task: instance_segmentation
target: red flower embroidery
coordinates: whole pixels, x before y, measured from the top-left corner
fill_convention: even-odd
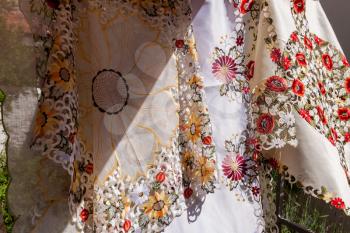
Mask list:
[[[331,136],[333,135],[329,135],[328,139],[334,147],[336,144],[336,143],[333,137]]]
[[[268,89],[275,92],[283,92],[287,90],[288,88],[286,80],[284,78],[277,76],[272,76],[268,78],[265,84]]]
[[[325,95],[326,93],[325,87],[323,83],[324,82],[319,81],[321,82],[318,82],[318,86],[320,91],[322,95]]]
[[[285,56],[282,60],[282,65],[285,70],[288,70],[289,69],[291,65],[291,61],[289,57],[287,56]]]
[[[242,91],[244,94],[248,94],[250,92],[250,88],[248,87],[244,87],[243,86]]]
[[[208,145],[210,145],[212,143],[212,139],[211,136],[207,136],[202,139],[203,144]]]
[[[281,57],[281,50],[278,48],[273,48],[270,55],[272,61],[276,63],[278,63],[280,61]]]
[[[319,46],[323,44],[323,40],[317,36],[315,34],[314,39],[315,41]]]
[[[343,200],[342,199],[338,197],[339,198],[333,198],[330,203],[331,203],[331,205],[338,209],[343,209],[345,208],[345,204]]]
[[[244,14],[250,11],[254,3],[254,0],[242,0],[241,4],[239,9],[242,14]]]
[[[256,123],[257,125],[257,131],[262,134],[269,134],[273,131],[274,127],[274,117],[269,114],[261,114],[259,118],[258,118]]]
[[[185,189],[184,192],[184,197],[187,199],[191,197],[193,193],[193,190],[189,187]]]
[[[302,53],[297,53],[296,55],[296,59],[299,65],[302,66],[306,66],[307,64],[305,55]]]
[[[89,211],[87,209],[83,209],[80,214],[81,221],[83,222],[87,221],[87,220],[89,216]]]
[[[175,46],[178,48],[183,48],[184,46],[184,40],[180,39],[175,41]]]
[[[344,121],[348,121],[350,118],[350,108],[349,108],[343,107],[345,108],[339,108],[338,111],[338,116],[340,120]]]
[[[350,65],[348,61],[345,56],[342,58],[342,62],[344,66],[349,67]]]
[[[304,38],[304,43],[307,48],[311,50],[313,49],[313,45],[311,40],[306,36]]]
[[[295,32],[294,31],[291,35],[291,40],[294,42],[298,42],[299,41],[298,34]]]
[[[316,106],[317,112],[319,116],[321,121],[324,125],[328,123],[326,122],[328,122],[326,117],[325,117],[323,108],[321,106],[317,106],[317,108]]]
[[[251,190],[254,196],[258,196],[260,193],[260,188],[256,186],[253,186]]]
[[[294,79],[292,86],[292,89],[293,93],[294,93],[299,96],[304,96],[305,92],[305,87],[303,83],[303,82],[298,79]]]
[[[155,178],[157,182],[161,183],[165,180],[166,176],[164,172],[159,172],[156,176]]]
[[[243,36],[239,35],[236,39],[236,43],[239,47],[240,46],[244,44],[244,40]]]
[[[350,142],[350,134],[348,131],[346,134],[345,132],[344,138],[345,142]]]
[[[247,64],[246,69],[246,76],[248,80],[252,79],[254,75],[255,66],[255,62],[253,61],[251,61]]]
[[[93,172],[93,164],[92,163],[88,163],[84,168],[85,172],[89,174],[90,176]]]
[[[305,0],[294,0],[294,9],[296,13],[302,13],[305,9]]]
[[[244,159],[241,155],[236,155],[236,157],[234,159],[232,156],[228,155],[224,158],[222,166],[222,168],[225,176],[227,176],[227,178],[232,180],[235,181],[241,180],[245,174],[247,169],[246,167],[246,163]]]
[[[345,89],[347,93],[350,93],[350,77],[346,77],[348,78],[345,78]]]
[[[123,228],[125,232],[128,232],[130,230],[131,226],[131,221],[127,219],[127,220],[124,221]]]
[[[310,115],[308,110],[302,109],[300,110],[299,111],[300,116],[304,118],[308,123],[311,123],[312,119]]]
[[[216,77],[225,82],[233,79],[236,77],[237,65],[234,59],[228,56],[224,55],[217,59],[215,61],[212,65],[212,72]]]
[[[332,70],[333,66],[333,62],[331,57],[327,54],[323,54],[322,56],[322,60],[323,64],[328,70]]]
[[[329,137],[329,141],[335,146],[336,144],[337,139],[338,141],[338,135],[335,129],[333,128],[331,128],[331,133]]]

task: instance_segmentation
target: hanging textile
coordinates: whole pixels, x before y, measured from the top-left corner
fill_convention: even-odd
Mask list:
[[[69,207],[78,229],[83,232],[238,232],[278,232],[271,191],[270,179],[272,170],[277,170],[292,183],[296,183],[307,192],[348,213],[350,202],[349,172],[345,144],[350,141],[347,123],[350,119],[347,98],[348,94],[349,64],[344,56],[319,2],[312,0],[289,0],[175,1],[122,1],[100,0],[77,1],[63,0],[34,0],[22,2],[22,9],[30,22],[38,50],[37,72],[41,83],[41,95],[33,132],[32,147],[61,165],[70,175]]]

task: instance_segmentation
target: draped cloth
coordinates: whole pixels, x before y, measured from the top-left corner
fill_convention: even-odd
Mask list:
[[[348,102],[350,74],[349,66],[319,2],[312,0],[287,0],[177,1],[126,0],[122,1],[98,0],[79,1],[61,0],[22,1],[21,7],[31,25],[38,49],[37,72],[42,85],[38,111],[34,126],[32,147],[61,165],[71,176],[69,207],[78,229],[83,232],[230,232],[277,232],[269,178],[273,170],[280,172],[287,180],[304,188],[306,192],[349,214],[350,202],[349,172],[345,145],[350,139],[348,124],[350,117]]]

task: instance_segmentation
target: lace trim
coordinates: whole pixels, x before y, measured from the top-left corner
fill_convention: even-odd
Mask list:
[[[34,132],[34,138],[33,147],[41,149],[46,156],[61,164],[72,176],[69,201],[71,211],[79,229],[84,232],[105,231],[137,232],[141,229],[149,231],[160,231],[183,211],[182,182],[185,187],[185,197],[189,200],[203,190],[207,192],[213,192],[215,180],[215,169],[214,145],[211,140],[211,126],[206,107],[203,103],[202,81],[197,75],[196,52],[191,30],[184,39],[182,36],[174,40],[174,48],[178,63],[180,102],[183,108],[180,112],[181,125],[179,133],[180,143],[174,141],[172,149],[165,149],[159,152],[160,163],[149,170],[147,177],[140,177],[135,184],[128,180],[122,181],[118,169],[106,182],[106,187],[94,187],[93,155],[87,151],[79,138],[78,121],[78,105],[75,78],[73,47],[75,42],[74,27],[79,21],[74,12],[78,6],[69,1],[62,1],[57,5],[53,2],[47,1],[48,6],[43,2],[32,0],[31,5],[31,10],[41,16],[41,21],[38,25],[46,25],[47,31],[35,34],[38,44],[47,56],[39,53],[38,68],[39,75],[43,80],[42,92]],[[118,3],[107,2],[122,7],[132,6],[127,14],[143,12],[140,16],[145,20],[152,22],[154,27],[172,27],[177,28],[180,36],[183,29],[179,27],[182,16],[188,17],[190,11],[182,12],[186,1],[172,1],[159,3],[165,11],[161,13],[157,11],[157,15],[150,15],[149,9],[156,9],[153,2],[148,5],[144,2],[125,1]],[[192,152],[191,165],[183,163],[184,176],[182,180],[178,158],[179,152],[182,158],[187,158],[187,152]],[[143,190],[145,200],[140,200],[136,195],[139,190]],[[196,133],[192,135],[191,128],[196,126]],[[172,15],[175,8],[182,10]],[[79,8],[78,13],[84,13]],[[153,18],[159,15],[161,19]],[[103,21],[107,16],[102,16]]]

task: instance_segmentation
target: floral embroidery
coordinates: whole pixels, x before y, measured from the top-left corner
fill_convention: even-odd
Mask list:
[[[234,181],[237,181],[242,179],[242,178],[245,174],[246,170],[246,166],[244,158],[240,155],[239,154],[235,156],[229,155],[227,155],[223,161],[222,168],[225,176],[230,179]]]
[[[350,118],[350,109],[348,108],[342,107],[344,108],[339,108],[338,111],[338,116],[340,120],[344,121],[348,121]]]
[[[220,96],[230,101],[235,101],[242,102],[246,109],[249,109],[251,98],[251,94],[248,81],[254,78],[255,62],[251,54],[244,54],[246,43],[245,38],[255,38],[253,27],[257,27],[260,10],[259,2],[255,1],[243,1],[233,0],[234,11],[237,16],[235,30],[229,35],[223,36],[220,42],[220,47],[215,47],[213,53],[212,64],[216,64],[222,57],[229,57],[235,64],[231,70],[232,72],[231,79],[225,79],[220,88]],[[239,186],[241,192],[243,192],[252,200],[260,202],[260,188],[258,178],[258,174],[257,155],[256,151],[259,146],[255,139],[251,136],[249,129],[233,135],[232,137],[225,140],[225,145],[226,155],[224,159],[220,161],[224,180],[227,186],[232,190]],[[275,51],[275,53],[270,56],[279,61],[279,51]],[[215,69],[212,69],[213,76],[217,77]],[[245,17],[250,20],[246,23]],[[250,31],[245,29],[247,28],[253,29]],[[249,117],[248,111],[246,116]]]
[[[262,134],[269,134],[273,131],[274,125],[274,119],[272,115],[268,114],[262,114],[257,120],[257,124],[256,122],[257,127],[257,131]]]
[[[280,49],[276,48],[273,48],[271,52],[271,60],[276,63],[277,63],[279,62],[281,57],[281,53]]]
[[[272,32],[265,38],[266,46],[270,50],[272,60],[277,64],[275,75],[264,80],[264,85],[258,86],[253,97],[252,114],[255,123],[254,128],[258,135],[258,140],[264,150],[284,147],[287,143],[296,146],[296,137],[295,122],[293,111],[298,112],[300,116],[333,144],[339,152],[340,164],[347,175],[348,169],[344,154],[344,143],[350,140],[347,123],[350,119],[350,114],[348,97],[349,93],[349,70],[343,61],[344,55],[331,44],[308,31],[307,21],[305,17],[305,1],[299,0],[291,0],[291,8],[298,30],[292,33],[289,40],[285,43],[284,50],[280,52],[276,52],[281,45],[273,29],[272,20],[267,13],[265,17],[265,23],[272,28]],[[332,204],[328,196],[334,197],[334,194],[329,194],[323,187],[321,191],[309,186],[304,187],[306,193],[312,190],[314,195]],[[284,58],[290,58],[290,64],[285,65]],[[283,169],[289,169],[283,165]]]
[[[129,196],[131,200],[136,204],[134,205],[139,205],[144,203],[148,198],[150,191],[147,185],[145,184],[138,184],[130,194]]]
[[[272,91],[277,92],[283,92],[287,90],[288,89],[287,82],[282,78],[278,76],[273,76],[269,78],[268,78],[265,85],[267,86],[265,87]]]
[[[245,14],[251,10],[255,1],[256,0],[236,0],[233,2],[233,6],[236,8],[238,7],[240,13]]]
[[[125,232],[128,232],[130,229],[132,225],[131,221],[127,219],[126,219],[123,225],[123,228]]]
[[[260,189],[258,177],[258,158],[255,157],[257,150],[259,146],[256,139],[248,134],[252,133],[248,131],[245,131],[240,134],[235,134],[229,139],[225,141],[225,147],[227,154],[223,160],[221,166],[223,173],[225,177],[226,185],[232,190],[239,185],[244,192],[249,196],[253,197],[254,200],[260,202]]]
[[[313,45],[311,40],[306,36],[304,38],[304,43],[307,48],[311,50],[313,50]]]
[[[294,79],[292,86],[292,90],[294,93],[295,94],[299,96],[304,96],[305,91],[305,87],[303,83],[303,82],[298,79]]]
[[[323,54],[322,57],[322,61],[325,67],[330,71],[332,70],[333,66],[333,62],[331,57],[327,54]]]
[[[305,0],[293,0],[294,2],[294,9],[296,13],[302,13],[305,9]]]
[[[169,205],[171,205],[171,202],[169,196],[166,195],[164,191],[160,193],[156,192],[155,193],[154,195],[150,196],[148,201],[144,206],[144,212],[150,216],[150,218],[155,219],[163,218],[167,213],[169,209]]]
[[[188,189],[187,187],[184,191],[184,197],[187,199],[191,197],[193,193],[193,189],[192,189],[188,187]]]
[[[338,209],[343,209],[345,208],[345,204],[343,200],[340,198],[336,198],[332,199],[330,203],[332,203],[330,204]]]
[[[226,55],[223,56],[216,59],[212,66],[212,71],[213,73],[216,77],[224,82],[227,82],[235,78],[237,70],[237,64],[236,64],[234,59]]]
[[[350,77],[346,77],[348,78],[345,78],[344,86],[347,93],[350,93]]]
[[[195,112],[190,115],[188,123],[181,128],[187,131],[187,139],[193,142],[199,141],[197,140],[201,138],[201,126],[202,122],[200,118],[200,116],[198,116],[196,112]]]
[[[31,2],[33,11],[43,18],[42,22],[56,22],[51,24],[40,26],[36,36],[43,45],[42,51],[46,54],[39,56],[44,59],[38,63],[42,65],[38,71],[41,75],[44,85],[42,89],[42,96],[37,116],[35,134],[33,145],[43,150],[45,154],[59,162],[71,173],[72,179],[69,202],[71,211],[77,221],[77,226],[87,232],[91,232],[94,225],[96,232],[132,232],[140,229],[147,232],[160,231],[184,210],[184,200],[181,194],[184,186],[187,198],[191,197],[194,190],[198,191],[197,184],[208,192],[212,192],[215,186],[215,162],[213,141],[211,137],[211,126],[206,107],[202,98],[203,86],[202,80],[197,74],[195,44],[190,32],[185,35],[190,17],[190,8],[188,2],[172,0],[159,2],[145,1],[138,1],[134,4],[129,1],[119,2],[105,2],[89,0],[88,9],[101,12],[99,19],[102,23],[106,23],[115,12],[121,15],[129,14],[134,15],[151,26],[180,36],[174,40],[174,53],[178,61],[179,92],[174,93],[181,104],[182,108],[179,113],[181,123],[179,132],[175,132],[174,140],[169,148],[161,148],[154,153],[157,157],[156,164],[152,164],[145,175],[132,182],[127,178],[121,176],[118,167],[101,186],[94,184],[94,172],[93,155],[87,151],[82,141],[78,126],[79,112],[75,79],[75,59],[73,55],[73,42],[76,41],[74,29],[78,13],[84,13],[85,7],[78,2],[49,0],[45,1],[35,1]],[[191,151],[191,165],[183,168],[184,176],[181,171],[180,159],[187,156],[185,151]],[[173,40],[162,33],[162,40],[167,42]],[[115,74],[123,78],[119,72]]]
[[[313,119],[312,118],[308,110],[302,109],[301,110],[300,108],[299,113],[308,123],[311,123]]]
[[[82,222],[86,222],[90,214],[88,210],[87,209],[83,209],[80,214],[80,217]]]
[[[304,54],[300,52],[296,54],[296,59],[299,65],[302,66],[307,66],[307,62]]]

